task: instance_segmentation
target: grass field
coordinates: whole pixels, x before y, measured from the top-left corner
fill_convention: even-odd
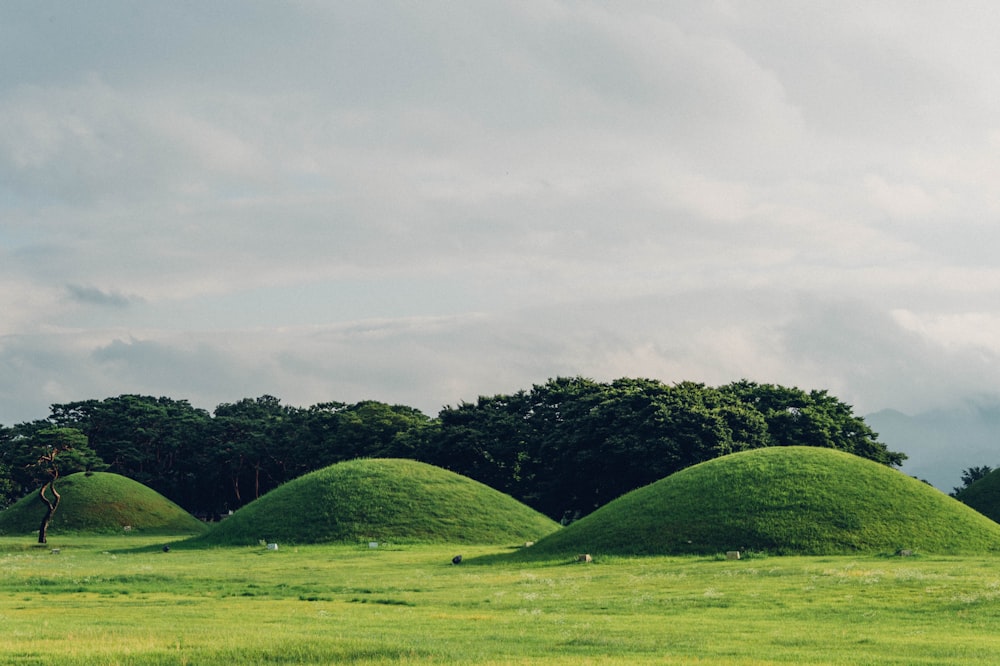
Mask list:
[[[359,545],[190,549],[176,546],[166,553],[149,537],[53,537],[43,549],[22,538],[0,538],[0,664],[729,664],[960,664],[993,662],[1000,651],[1000,560],[993,557],[879,557],[875,556],[769,557],[731,561],[712,556],[600,558],[589,564],[563,560],[524,563],[500,562],[488,557],[501,549],[482,547]],[[466,560],[456,567],[449,562],[460,552]]]

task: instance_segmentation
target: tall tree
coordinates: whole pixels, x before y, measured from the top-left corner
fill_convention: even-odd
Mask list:
[[[227,475],[230,494],[230,505],[235,508],[255,499],[285,480],[286,460],[295,440],[298,409],[284,405],[275,396],[266,395],[253,399],[244,399],[235,403],[222,403],[215,409],[212,426],[213,446],[218,457],[219,470]]]
[[[14,431],[10,428],[0,425],[0,510],[10,505],[19,497],[10,461],[7,456],[10,448],[10,443],[14,436]]]
[[[863,418],[855,415],[852,408],[824,390],[805,391],[797,388],[742,380],[720,387],[720,391],[737,399],[760,413],[766,421],[769,446],[799,445],[835,448],[891,466],[899,467],[908,457],[903,453],[890,451],[884,443],[878,441],[878,435],[864,422]]]
[[[109,465],[110,471],[127,476],[154,489],[190,511],[198,511],[216,491],[216,485],[205,478],[206,470],[211,469],[208,430],[211,419],[206,411],[192,407],[186,400],[128,394],[101,400],[90,400],[53,405],[50,422],[60,426],[77,428],[86,434],[90,445]]]
[[[551,516],[566,521],[585,514],[635,488],[653,482],[687,466],[738,450],[762,445],[765,428],[763,420],[720,393],[701,384],[686,382],[671,386],[655,380],[622,378],[609,384],[599,384],[585,380],[558,380],[534,391],[549,408],[538,410],[535,414],[559,414],[555,423],[540,429],[545,435],[535,472],[536,483],[541,493],[536,506]]]
[[[94,451],[88,446],[87,437],[81,431],[71,428],[53,427],[40,430],[26,441],[22,455],[34,460],[26,464],[31,474],[40,485],[38,493],[39,498],[47,508],[39,527],[38,543],[43,544],[47,543],[47,532],[53,516],[58,508],[61,497],[55,485],[61,474],[79,471],[97,470],[106,467]]]
[[[898,465],[906,456],[888,450],[873,431],[843,403],[823,391],[806,392],[799,389],[742,381],[718,389],[687,381],[670,386],[656,380],[623,378],[606,384],[579,377],[561,377],[512,395],[497,395],[443,409],[426,445],[416,450],[417,457],[471,477],[510,494],[557,520],[572,520],[637,487],[648,484],[691,465],[732,452],[761,447],[796,444],[837,448],[890,465]]]
[[[4,504],[8,505],[37,490],[38,486],[35,465],[38,453],[31,446],[34,434],[52,426],[50,422],[43,420],[21,423],[9,428],[0,428],[0,466],[6,475]]]
[[[700,384],[686,383],[671,386],[649,379],[620,379],[609,384],[578,377],[555,379],[509,396],[480,397],[477,403],[465,403],[442,410],[431,446],[417,451],[431,462],[464,474],[510,494],[554,518],[569,521],[638,486],[650,483],[683,467],[735,450],[763,446],[767,429],[762,417],[733,398]]]
[[[530,472],[525,466],[532,454],[528,450],[529,442],[535,441],[534,426],[527,418],[531,411],[531,404],[527,394],[522,391],[510,396],[480,397],[476,403],[461,402],[458,406],[443,409],[439,416],[439,427],[434,428],[430,437],[414,450],[415,458],[462,474],[516,497],[523,497],[524,485]]]
[[[975,466],[965,469],[961,474],[962,485],[954,488],[951,495],[956,495],[967,488],[975,482],[990,474],[993,470],[992,466],[986,465]]]

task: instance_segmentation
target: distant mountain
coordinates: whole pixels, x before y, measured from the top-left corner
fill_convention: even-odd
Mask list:
[[[879,435],[879,439],[891,450],[904,452],[908,457],[901,469],[905,473],[929,482],[941,490],[948,493],[961,484],[961,472],[970,467],[986,465],[1000,468],[1000,403],[985,404],[967,403],[957,408],[932,410],[911,416],[895,410],[887,409],[865,416],[865,421]]]

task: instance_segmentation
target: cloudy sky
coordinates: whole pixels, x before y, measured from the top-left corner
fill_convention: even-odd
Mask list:
[[[561,374],[602,380],[631,376],[721,384],[741,378],[829,390],[864,414],[888,407],[911,413],[966,399],[1000,396],[1000,5],[993,2],[560,2],[104,1],[77,3],[17,0],[0,4],[0,424],[45,417],[51,403],[136,393],[187,399],[200,408],[270,393],[293,405],[368,399],[411,405],[433,415],[444,405],[517,390]]]

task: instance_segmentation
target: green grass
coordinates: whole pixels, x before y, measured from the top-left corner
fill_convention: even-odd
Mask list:
[[[485,664],[820,664],[950,664],[991,663],[1000,648],[1000,559],[993,556],[789,556],[730,561],[713,556],[598,557],[591,565],[566,560],[450,565],[451,556],[460,552],[477,563],[498,550],[487,546],[417,545],[370,549],[366,546],[314,545],[267,550],[259,547],[160,550],[161,542],[145,537],[76,535],[51,539],[59,555],[20,539],[0,537],[0,661],[5,664]]]
[[[715,664],[727,666],[992,663],[1000,647],[1000,526],[921,482],[873,463],[825,449],[790,449],[742,453],[691,468],[626,496],[563,530],[505,496],[457,475],[411,461],[359,461],[334,466],[284,485],[217,526],[209,539],[164,543],[172,537],[52,529],[48,546],[33,545],[32,535],[0,538],[0,663],[7,664],[479,664]],[[279,542],[279,548],[211,545],[236,538],[255,544],[259,538]],[[95,484],[90,514],[108,503],[108,489]],[[489,545],[521,543],[539,531],[552,533],[530,548]],[[749,546],[749,558],[726,560],[723,551]],[[656,555],[664,547],[699,550],[704,554]],[[840,554],[774,556],[776,552],[835,552]],[[594,554],[593,563],[575,562],[577,551]],[[892,556],[898,547],[916,551],[911,557]],[[323,544],[299,541],[304,530]]]
[[[366,543],[372,541],[402,543],[433,542],[514,544],[537,539],[559,528],[555,522],[508,496],[471,479],[440,468],[411,460],[393,459],[362,459],[337,464],[292,480],[242,508],[195,540],[196,545],[250,545],[263,541],[290,544],[335,542]]]
[[[92,474],[76,473],[57,480],[56,487],[62,497],[49,529],[50,536],[63,532],[120,533],[127,524],[137,534],[182,535],[195,534],[205,530],[204,524],[158,493],[131,479],[112,473],[97,472]],[[0,512],[0,535],[36,534],[46,509],[34,491],[7,509]]]
[[[903,549],[927,553],[1000,553],[1000,526],[930,486],[883,465],[835,450],[810,447],[776,447],[733,454],[694,466],[621,497],[537,544],[523,555],[548,558],[555,554],[658,554],[713,553],[732,550],[793,554],[891,553]]]

